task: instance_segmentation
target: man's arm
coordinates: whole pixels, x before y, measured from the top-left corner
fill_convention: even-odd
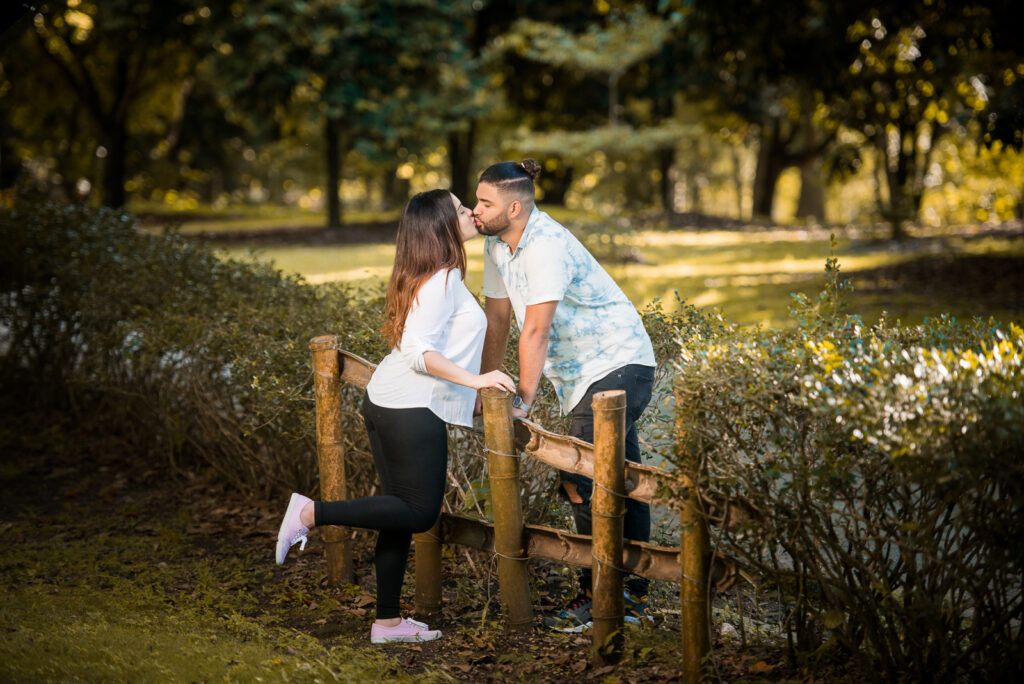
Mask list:
[[[518,393],[527,404],[532,404],[537,392],[547,352],[550,335],[550,328],[559,301],[549,301],[527,306],[523,328],[520,335],[519,354],[520,373],[518,388]]]
[[[485,297],[485,312],[487,320],[487,325],[481,362],[481,374],[494,370],[500,369],[506,354],[510,329],[512,308],[509,298],[497,298]]]

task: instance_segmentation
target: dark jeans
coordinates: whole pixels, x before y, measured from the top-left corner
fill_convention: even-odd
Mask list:
[[[573,417],[569,431],[570,435],[588,442],[593,442],[593,413],[591,405],[594,393],[622,388],[626,393],[626,416],[625,459],[637,463],[642,463],[635,423],[646,407],[652,395],[654,368],[646,366],[631,364],[615,370],[591,385],[582,399],[572,410]],[[575,482],[583,503],[571,504],[578,534],[592,535],[591,498],[594,484],[591,479],[581,475],[561,472],[561,482]],[[623,532],[625,538],[645,542],[650,540],[650,505],[627,498]],[[636,596],[647,596],[649,580],[632,575],[626,582],[627,589]],[[592,570],[583,568],[579,582],[582,590],[591,591]]]
[[[432,527],[440,512],[446,479],[448,446],[446,423],[427,408],[394,409],[379,407],[364,396],[363,415],[375,464],[381,483],[382,496],[314,503],[316,525],[340,525],[379,530],[374,559],[377,578],[377,618],[382,619],[400,617],[400,598],[412,534],[426,531]]]

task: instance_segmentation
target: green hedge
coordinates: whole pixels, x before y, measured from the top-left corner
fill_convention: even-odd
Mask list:
[[[342,285],[309,286],[297,278],[259,264],[220,259],[209,247],[175,236],[157,237],[138,231],[131,217],[116,212],[50,204],[0,210],[0,238],[5,246],[0,257],[0,376],[6,389],[18,388],[22,401],[88,429],[118,437],[143,458],[162,457],[174,464],[206,463],[243,490],[265,493],[288,488],[312,489],[316,478],[308,341],[317,334],[338,333],[340,345],[369,358],[380,358],[384,344],[376,332],[381,301],[357,299]],[[354,395],[346,398],[353,455],[365,450]],[[361,459],[353,458],[353,467],[358,475]]]
[[[809,665],[851,655],[882,679],[920,681],[1003,680],[1024,670],[1024,644],[1021,637],[1024,518],[1024,331],[981,320],[960,323],[945,316],[911,328],[882,323],[869,327],[842,312],[838,269],[831,259],[826,270],[828,286],[818,301],[799,298],[793,314],[801,321],[798,329],[742,331],[725,325],[701,335],[684,335],[677,367],[677,413],[685,439],[679,452],[700,457],[704,489],[743,502],[750,517],[736,528],[713,528],[713,543],[752,569],[751,575],[781,593],[792,656]]]

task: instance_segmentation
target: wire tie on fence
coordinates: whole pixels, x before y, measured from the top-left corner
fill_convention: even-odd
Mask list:
[[[629,499],[628,495],[616,492],[603,485],[595,480],[594,479],[593,484],[607,492],[612,495],[616,497],[624,499]]]
[[[520,479],[517,476],[511,475],[502,476],[488,475],[488,479],[494,481],[512,480],[516,480]]]
[[[526,457],[526,454],[511,454],[498,451],[489,448],[485,446],[484,449],[485,452],[500,456],[517,459],[521,460]]]
[[[439,543],[443,544],[443,539],[437,535],[434,534],[428,530],[420,534],[430,537],[434,539]]]
[[[608,519],[624,518],[625,513],[610,513],[612,514],[591,510],[592,515]]]
[[[531,558],[528,556],[524,556],[518,557],[506,555],[499,552],[495,549],[494,555],[508,560],[521,561],[527,561]]]
[[[625,412],[627,407],[625,405],[620,407],[604,408],[597,409],[594,413],[599,412],[609,413],[616,412]]]
[[[603,560],[596,555],[592,553],[592,558],[599,564],[604,566],[618,571],[624,574],[630,574],[630,571],[627,570],[611,563]]]
[[[341,378],[338,376],[330,375],[322,372],[318,370],[314,369],[314,373],[326,379],[336,382],[341,383]]]

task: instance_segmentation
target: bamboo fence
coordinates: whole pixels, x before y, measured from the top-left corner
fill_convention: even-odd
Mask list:
[[[624,392],[603,392],[595,396],[595,444],[553,433],[530,421],[510,417],[511,394],[496,390],[483,390],[484,429],[494,522],[443,512],[430,532],[415,535],[415,612],[428,615],[438,612],[441,602],[441,543],[459,544],[494,554],[497,559],[500,598],[508,630],[529,630],[534,624],[527,572],[528,559],[540,559],[594,569],[593,656],[597,663],[615,662],[622,653],[623,577],[626,573],[680,583],[682,676],[684,682],[699,682],[702,665],[710,652],[710,619],[709,590],[712,583],[722,591],[732,585],[737,575],[735,563],[719,554],[711,555],[707,523],[732,524],[748,515],[738,506],[701,497],[694,483],[698,479],[697,460],[683,458],[684,470],[669,477],[684,484],[685,500],[680,513],[681,529],[679,549],[623,539],[622,517],[626,498],[654,503],[660,479],[670,475],[666,471],[624,460]],[[344,498],[346,491],[341,416],[340,382],[365,388],[376,366],[349,352],[337,349],[334,336],[320,336],[311,340],[317,419],[317,448],[323,499]],[[596,484],[592,499],[593,537],[524,523],[518,483],[519,452],[560,470],[592,477]],[[324,530],[329,583],[340,584],[351,581],[354,572],[346,534],[340,527]]]

